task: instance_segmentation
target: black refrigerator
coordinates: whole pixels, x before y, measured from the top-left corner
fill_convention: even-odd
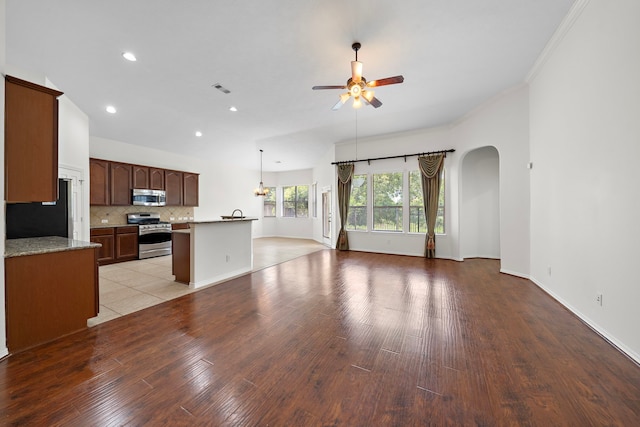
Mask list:
[[[12,203],[6,205],[6,239],[52,236],[69,237],[69,199],[68,182],[59,178],[59,197],[57,201],[52,203],[43,203],[39,202],[25,203]]]

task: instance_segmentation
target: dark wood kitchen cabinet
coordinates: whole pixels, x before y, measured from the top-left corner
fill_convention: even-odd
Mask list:
[[[166,170],[165,173],[165,181],[166,201],[166,205],[171,206],[179,206],[183,205],[183,173],[178,171]]]
[[[90,205],[99,205],[104,206],[109,205],[109,162],[107,161],[95,159],[90,159]]]
[[[198,206],[198,193],[199,189],[198,182],[199,175],[194,173],[183,172],[183,206]]]
[[[132,179],[132,165],[122,163],[110,162],[110,205],[117,205],[126,206],[131,205],[132,201],[131,199]]]
[[[132,165],[132,188],[137,189],[150,189],[150,182],[149,167],[144,166]]]
[[[37,345],[86,328],[88,319],[97,316],[99,307],[98,270],[96,259],[96,248],[86,248],[5,258],[6,324],[8,350],[12,353]]]
[[[150,189],[155,190],[165,190],[165,170],[163,169],[149,167],[149,173]]]
[[[98,261],[99,265],[105,265],[120,262],[138,259],[139,252],[138,247],[138,226],[117,226],[115,227],[108,227],[92,228],[90,231],[90,241],[94,243],[99,243],[103,245],[98,251]]]
[[[163,169],[154,167],[90,158],[90,205],[95,206],[131,206],[131,189],[149,189],[166,191],[166,206],[198,206],[199,200],[199,174],[195,173]]]
[[[117,262],[138,259],[138,226],[122,226],[120,227],[116,227],[115,232],[116,243],[115,258]]]
[[[5,76],[5,198],[6,202],[49,202],[56,201],[58,197],[58,98],[64,93],[10,76]]]
[[[98,249],[97,260],[100,265],[112,263],[115,261],[115,238],[114,227],[106,227],[104,228],[94,228],[90,230],[90,241],[94,243],[98,243],[102,245],[102,247]]]

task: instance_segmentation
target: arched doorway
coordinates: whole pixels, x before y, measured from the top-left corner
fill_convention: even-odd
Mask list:
[[[462,258],[487,258],[500,259],[500,211],[499,188],[499,154],[495,147],[487,146],[469,151],[462,160],[461,171],[460,240]]]

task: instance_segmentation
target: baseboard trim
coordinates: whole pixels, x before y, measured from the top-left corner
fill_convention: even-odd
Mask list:
[[[605,329],[600,326],[556,294],[548,289],[539,281],[532,276],[529,280],[576,316],[588,327],[628,358],[640,367],[640,356],[617,339]]]

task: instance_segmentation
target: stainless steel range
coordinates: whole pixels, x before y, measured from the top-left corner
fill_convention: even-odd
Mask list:
[[[171,254],[171,224],[160,221],[160,215],[156,213],[140,212],[142,213],[133,213],[127,214],[127,223],[139,226],[138,238],[139,246],[139,259],[143,259]]]

